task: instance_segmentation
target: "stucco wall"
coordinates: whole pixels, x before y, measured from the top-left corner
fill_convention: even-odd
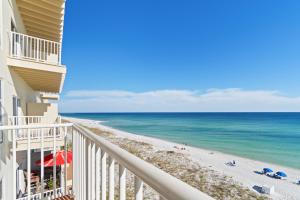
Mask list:
[[[53,123],[56,121],[58,114],[58,109],[57,104],[45,103],[27,103],[27,112],[29,116],[44,116],[42,120],[42,123]]]
[[[4,112],[5,116],[11,116],[13,111],[12,100],[13,96],[18,96],[21,100],[21,105],[20,114],[26,114],[26,102],[30,101],[34,102],[38,100],[38,93],[32,90],[15,72],[10,70],[6,63],[6,57],[9,51],[9,47],[8,32],[11,28],[11,20],[13,20],[18,32],[26,33],[20,14],[17,8],[15,0],[0,0],[0,16],[0,30],[2,38],[2,44],[0,50],[0,78],[2,82],[3,86],[3,104]],[[9,137],[6,132],[4,134],[3,141],[0,145],[0,180],[4,180],[3,185],[2,183],[4,194],[4,199],[13,199],[12,186],[12,177],[13,173],[12,168],[12,154],[10,150],[11,143],[9,141]]]

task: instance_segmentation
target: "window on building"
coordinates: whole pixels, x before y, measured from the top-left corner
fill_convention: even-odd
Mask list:
[[[17,30],[15,24],[13,20],[11,20],[11,31],[16,32],[17,32]]]

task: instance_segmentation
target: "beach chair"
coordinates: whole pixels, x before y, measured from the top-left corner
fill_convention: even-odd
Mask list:
[[[273,176],[272,172],[274,171],[270,168],[263,168],[262,172],[260,173],[263,174],[264,174],[271,177]]]
[[[274,186],[270,186],[264,185],[261,187],[261,193],[268,194],[274,194],[275,190]]]
[[[279,179],[286,180],[287,178],[287,174],[283,173],[285,172],[280,171],[278,172],[277,172],[274,174],[273,175],[274,178]]]

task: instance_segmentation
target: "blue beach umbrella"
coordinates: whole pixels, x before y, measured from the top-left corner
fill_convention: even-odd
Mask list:
[[[266,173],[270,173],[274,171],[270,168],[263,168],[263,172]]]
[[[276,176],[277,175],[281,177],[287,177],[287,174],[285,172],[279,171],[280,172],[276,172]]]

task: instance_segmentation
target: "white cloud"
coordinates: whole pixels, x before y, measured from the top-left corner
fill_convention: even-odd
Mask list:
[[[60,111],[63,112],[243,112],[266,112],[270,111],[275,112],[280,112],[284,111],[289,112],[296,111],[300,112],[300,97],[291,97],[285,96],[276,91],[254,90],[244,90],[237,88],[231,88],[227,89],[210,89],[204,92],[188,90],[162,90],[142,92],[136,92],[117,90],[77,90],[69,91],[63,98],[60,104]]]

